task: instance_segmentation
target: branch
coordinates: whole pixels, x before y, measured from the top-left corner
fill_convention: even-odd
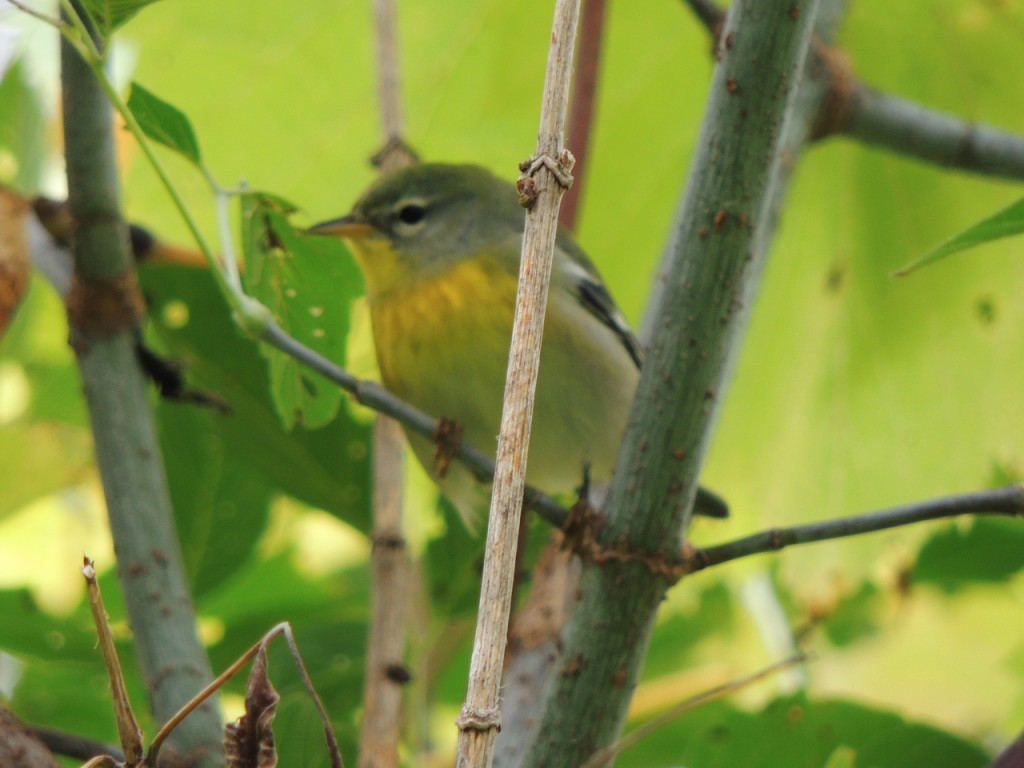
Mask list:
[[[168,718],[213,676],[196,632],[195,617],[182,564],[146,384],[135,356],[135,335],[142,303],[128,251],[127,229],[121,217],[111,113],[104,89],[78,51],[64,39],[61,45],[64,125],[70,212],[77,225],[73,243],[75,271],[68,299],[69,324],[83,382],[127,610],[155,719]],[[206,754],[203,765],[217,764],[221,751],[218,709],[210,704],[175,733],[175,747],[181,753]]]
[[[409,559],[402,523],[403,473],[404,442],[399,424],[379,414],[374,425],[373,455],[374,489],[371,567],[372,601],[365,668],[364,711],[360,742],[359,765],[368,768],[386,768],[399,765],[399,741],[403,687],[409,678],[405,663],[406,623]]]
[[[1024,516],[1024,484],[1013,484],[997,489],[948,496],[899,506],[863,514],[785,528],[770,529],[733,541],[701,549],[694,549],[684,557],[684,572],[691,573],[754,554],[775,551],[794,545],[847,537],[915,523],[972,513]]]
[[[838,131],[843,135],[905,155],[939,165],[994,177],[1020,180],[1024,177],[1024,136],[962,119],[915,103],[900,97],[883,93],[858,82],[852,90],[847,121]]]
[[[477,623],[466,700],[457,722],[459,727],[457,766],[491,766],[496,734],[500,726],[499,695],[513,585],[532,417],[548,293],[558,225],[558,209],[565,190],[571,185],[572,155],[564,148],[563,139],[580,0],[556,0],[540,115],[536,155],[520,165],[523,174],[519,179],[520,201],[528,210],[523,238],[518,285],[489,516]]]
[[[807,68],[812,77],[824,80],[828,88],[814,132],[815,139],[841,135],[937,165],[999,178],[1024,179],[1024,136],[974,122],[924,106],[904,98],[879,91],[861,82],[848,59],[839,49],[826,45],[816,38]],[[688,4],[713,38],[717,39],[724,11],[712,0],[686,0]]]
[[[593,126],[606,12],[606,0],[583,0],[581,9],[577,65],[573,83],[568,132],[566,144],[574,154],[576,161],[573,184],[565,193],[559,213],[560,225],[571,231],[576,229],[579,201],[588,169],[589,149]]]
[[[647,356],[607,504],[609,520],[597,534],[598,548],[619,548],[640,556],[589,560],[584,565],[580,602],[568,631],[559,674],[539,716],[546,725],[525,758],[523,765],[576,765],[618,737],[668,577],[653,577],[649,566],[676,549],[686,525],[721,388],[738,339],[745,308],[754,293],[767,240],[760,233],[772,231],[772,210],[782,156],[781,145],[793,107],[818,3],[787,0],[737,0],[730,5],[715,72],[672,260],[668,265],[651,347]]]
[[[371,564],[371,618],[368,629],[363,721],[361,728],[359,764],[365,768],[391,768],[399,766],[399,744],[402,708],[402,689],[409,679],[405,661],[408,601],[406,595],[410,565],[402,518],[404,469],[404,440],[399,424],[378,413],[374,425],[373,452],[373,522]],[[404,142],[396,4],[394,0],[374,0],[375,37],[377,46],[378,103],[384,144],[373,160],[383,172],[409,164],[414,159]]]
[[[275,323],[270,322],[259,339],[293,357],[353,395],[360,404],[392,418],[417,433],[429,437],[437,434],[438,420],[393,395],[376,382],[357,378],[348,371],[292,338]],[[552,497],[528,486],[524,493],[525,503],[557,528],[563,526],[568,518],[568,511]],[[460,460],[479,478],[491,479],[495,472],[495,462],[485,453],[467,443],[461,442],[452,448],[452,455]]]
[[[726,13],[724,9],[713,0],[686,0],[687,4],[704,26],[713,39],[716,40],[719,36],[726,17]]]
[[[109,755],[119,761],[124,762],[124,755],[119,746],[76,734],[38,725],[27,725],[28,730],[50,750],[56,754],[82,761],[86,761],[100,755]]]

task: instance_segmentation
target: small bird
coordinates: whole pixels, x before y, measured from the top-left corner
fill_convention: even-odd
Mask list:
[[[499,427],[515,302],[525,214],[514,186],[476,165],[414,164],[382,175],[358,199],[349,215],[314,226],[311,233],[343,237],[349,244],[365,278],[376,353],[383,385],[391,392],[432,416],[452,418],[462,429],[465,441],[494,454]],[[591,261],[566,231],[559,232],[554,255],[527,468],[527,483],[554,495],[570,492],[582,483],[586,467],[595,484],[610,479],[638,381],[643,352]],[[485,502],[486,492],[467,469],[455,463],[439,478],[434,465],[434,447],[426,437],[408,435],[415,454],[470,527]],[[725,507],[715,499],[703,511],[721,516]]]

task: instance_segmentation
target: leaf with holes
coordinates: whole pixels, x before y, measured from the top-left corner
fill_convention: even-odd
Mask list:
[[[242,196],[242,223],[247,285],[253,296],[271,309],[279,325],[292,336],[328,359],[339,362],[344,360],[352,300],[362,294],[362,278],[340,241],[323,238],[304,237],[289,224],[287,217],[294,209],[283,200],[257,193]],[[273,397],[279,414],[287,429],[299,423],[311,429],[328,423],[336,414],[341,395],[338,386],[306,368],[289,356],[265,346],[261,349],[269,362]]]

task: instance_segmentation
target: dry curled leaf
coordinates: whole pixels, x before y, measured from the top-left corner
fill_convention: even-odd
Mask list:
[[[271,725],[276,714],[276,706],[280,697],[270,682],[267,672],[267,661],[265,648],[260,646],[251,671],[245,698],[245,714],[225,727],[225,748],[228,768],[274,768],[277,764],[277,754]]]

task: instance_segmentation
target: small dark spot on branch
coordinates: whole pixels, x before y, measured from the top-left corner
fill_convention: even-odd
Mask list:
[[[384,669],[385,677],[391,682],[400,685],[405,685],[411,682],[412,678],[411,672],[403,663],[393,662],[386,665]]]
[[[563,677],[567,677],[574,678],[578,676],[582,666],[582,656],[578,654],[564,666],[561,672]]]
[[[735,76],[730,76],[726,82],[726,90],[730,93],[734,93],[738,92],[739,88],[738,82]]]
[[[624,667],[619,667],[614,674],[612,682],[613,687],[618,688],[625,684],[627,676]]]

